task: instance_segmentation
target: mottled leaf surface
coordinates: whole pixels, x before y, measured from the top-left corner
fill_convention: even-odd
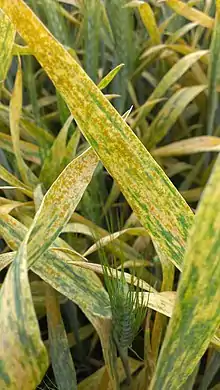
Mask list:
[[[44,197],[40,207],[36,215],[33,223],[34,227],[31,234],[28,246],[28,257],[30,262],[32,263],[45,252],[48,247],[52,244],[55,239],[60,233],[65,225],[68,221],[79,202],[85,190],[91,179],[97,164],[98,159],[92,150],[88,148],[88,150],[75,159],[65,168],[57,179],[52,185]]]
[[[0,5],[10,18],[21,35],[32,49],[34,54],[66,101],[74,117],[86,138],[98,154],[106,168],[117,182],[128,201],[142,223],[170,260],[180,268],[182,264],[186,239],[193,220],[193,214],[181,196],[158,165],[114,108],[71,56],[53,37],[23,1],[19,0],[9,2],[1,0]]]
[[[49,250],[41,256],[33,265],[31,269],[45,281],[62,294],[77,304],[91,322],[97,331],[101,340],[104,355],[106,363],[109,368],[111,382],[114,389],[116,388],[117,379],[114,369],[114,364],[115,350],[110,339],[111,325],[111,311],[109,298],[99,278],[92,271],[73,266],[69,257],[57,251]],[[12,250],[16,250],[19,246],[27,230],[25,226],[11,216],[6,214],[0,216],[0,233]],[[5,262],[12,260],[10,257],[6,259],[4,257]]]
[[[219,155],[210,179],[204,193],[195,218],[195,223],[188,241],[185,257],[183,273],[179,285],[177,298],[172,317],[168,328],[159,359],[153,381],[151,385],[151,390],[178,390],[187,378],[193,371],[207,348],[211,339],[214,335],[220,323],[220,287],[219,283],[220,277],[220,204],[219,200],[220,196],[220,157]]]
[[[30,390],[35,388],[41,381],[48,367],[48,359],[46,350],[42,341],[34,308],[28,279],[27,264],[26,241],[19,246],[20,247],[14,261],[10,267],[0,292],[0,324],[1,328],[0,349],[0,386],[2,390],[11,389]]]

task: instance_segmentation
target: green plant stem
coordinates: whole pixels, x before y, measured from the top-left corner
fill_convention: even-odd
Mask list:
[[[117,338],[117,337],[114,336],[114,340],[116,344],[121,360],[123,365],[126,376],[126,380],[128,385],[130,386],[132,382],[132,378],[130,369],[129,365],[128,356],[128,348],[123,348],[121,347],[119,342]]]

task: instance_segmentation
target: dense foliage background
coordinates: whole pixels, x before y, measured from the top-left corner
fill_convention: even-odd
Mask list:
[[[0,384],[2,389],[127,389],[138,390],[219,389],[220,255],[220,124],[218,94],[220,86],[220,6],[218,0],[182,2],[178,0],[157,1],[97,0],[12,0],[0,0],[0,186],[0,233],[1,237],[0,274],[1,289],[0,302],[0,323],[3,337],[0,343]]]

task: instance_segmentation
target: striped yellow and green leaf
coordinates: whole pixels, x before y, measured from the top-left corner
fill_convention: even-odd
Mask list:
[[[74,265],[73,261],[65,254],[51,249],[41,256],[31,267],[32,271],[42,278],[45,282],[49,284],[55,289],[77,304],[91,322],[97,331],[101,340],[102,346],[107,367],[109,367],[110,377],[113,388],[116,388],[117,378],[114,372],[114,349],[109,338],[111,329],[111,312],[109,298],[101,283],[100,279],[91,271],[86,269],[82,269]],[[23,239],[26,233],[27,228],[17,220],[9,215],[5,214],[0,216],[0,233],[12,250],[17,250]],[[13,260],[14,255],[9,255],[3,258],[4,265]],[[54,245],[58,245],[55,241]]]
[[[34,263],[48,248],[58,236],[71,216],[75,208],[78,204],[87,186],[91,179],[97,164],[98,159],[92,150],[88,148],[88,150],[75,159],[66,167],[58,178],[52,185],[44,197],[40,207],[35,216],[34,225],[28,245],[28,254],[30,263]]]
[[[116,385],[116,377],[114,377],[114,367],[113,363],[114,351],[110,338],[111,312],[108,300],[108,296],[99,280],[93,272],[86,270],[82,272],[79,270],[74,271],[73,266],[68,263],[69,259],[67,255],[54,252],[46,252],[50,245],[53,244],[67,222],[81,198],[89,182],[96,167],[98,159],[92,150],[88,150],[75,159],[67,166],[45,195],[32,223],[29,240],[27,248],[29,266],[34,266],[33,271],[59,291],[78,304],[97,329],[101,339],[105,357],[109,368],[110,375],[114,388]],[[0,219],[1,233],[10,247],[17,250],[25,234],[25,227],[20,223],[7,214],[2,214]],[[65,263],[60,259],[65,259]],[[66,275],[62,275],[63,271]],[[55,243],[55,246],[60,245]]]
[[[75,61],[61,45],[57,42],[22,0],[9,2],[1,0],[0,5],[10,18],[21,35],[32,49],[34,54],[65,99],[76,121],[89,142],[101,159],[106,168],[118,183],[123,193],[145,227],[167,256],[178,268],[182,267],[186,239],[193,220],[193,215],[190,209],[158,165],[124,121]]]
[[[48,367],[48,360],[47,353],[42,341],[33,303],[28,279],[27,256],[27,247],[28,233],[26,239],[21,244],[13,262],[1,288],[0,297],[0,321],[2,333],[0,344],[0,359],[1,363],[0,376],[0,385],[2,389],[13,389],[17,388],[24,389],[34,389],[41,381]]]
[[[189,202],[198,201],[216,154],[209,155],[214,159],[205,170],[202,179],[195,172],[201,169],[202,157],[195,155],[183,162],[169,157],[190,153],[219,151],[219,137],[201,137],[206,117],[205,106],[206,102],[207,66],[209,60],[209,106],[207,124],[210,120],[213,134],[219,135],[219,129],[214,129],[218,86],[217,56],[218,39],[215,33],[219,23],[210,17],[209,4],[205,4],[203,13],[192,7],[195,2],[184,3],[178,0],[168,0],[168,5],[181,15],[194,22],[177,29],[176,35],[171,33],[173,15],[157,26],[156,21],[168,6],[152,4],[148,7],[141,1],[130,2],[132,7],[141,6],[143,10],[148,8],[149,20],[145,19],[151,38],[146,43],[148,57],[140,59],[141,64],[129,86],[129,92],[136,109],[126,120],[148,147],[155,148],[157,143],[164,137],[178,118],[179,132],[172,131],[175,143],[153,150],[150,156],[129,128],[83,71],[27,8],[23,0],[0,0],[0,5],[11,19],[20,35],[28,45],[28,53],[34,55],[43,67],[36,74],[36,85],[40,87],[47,77],[44,69],[57,88],[57,97],[60,92],[68,104],[78,127],[66,148],[67,128],[55,136],[42,123],[42,128],[30,121],[31,105],[26,106],[19,121],[23,141],[19,142],[19,132],[15,132],[17,152],[21,146],[20,158],[27,160],[33,172],[39,174],[43,148],[46,158],[45,180],[41,175],[47,189],[52,186],[34,220],[35,231],[28,244],[28,252],[31,256],[31,270],[54,288],[79,306],[99,333],[108,373],[104,372],[99,385],[117,388],[117,376],[113,362],[116,355],[110,339],[111,315],[109,298],[95,274],[100,266],[92,262],[99,243],[121,260],[126,253],[127,268],[140,266],[144,256],[138,254],[136,241],[132,249],[132,238],[126,233],[140,232],[147,228],[161,261],[164,279],[161,294],[154,291],[144,293],[145,304],[157,312],[152,336],[154,360],[156,360],[167,321],[160,313],[171,316],[176,294],[172,291],[173,264],[182,271],[185,250],[188,234],[193,223],[194,215],[151,156],[156,157],[164,167],[169,177],[176,175],[186,177],[180,188],[183,195]],[[97,164],[98,156],[114,180],[113,195],[107,205],[109,209],[122,191],[144,227],[119,231],[108,237],[109,233],[74,213],[68,226],[67,221],[78,202],[74,203],[70,186],[65,187],[62,181],[53,182],[64,167],[75,157],[76,149],[85,150],[87,145],[82,136],[79,144],[80,133],[79,128],[92,147],[90,156]],[[30,226],[34,213],[33,202],[25,202],[25,195],[36,199],[36,192],[24,176],[20,181],[0,166],[0,176],[6,178],[9,183],[17,183],[17,190],[7,191],[14,199],[0,204],[0,233],[11,249],[17,250],[21,244],[27,231],[24,225]],[[182,388],[192,388],[199,366],[196,362],[210,342],[219,347],[218,333],[211,339],[206,326],[206,347],[199,348],[195,334],[196,347],[191,353],[193,372]],[[49,106],[39,99],[38,106],[43,112],[49,108],[50,113],[42,117],[52,130],[54,119],[64,123],[56,108],[56,98],[49,93],[44,99],[53,103]],[[1,105],[0,118],[4,132],[0,138],[0,146],[13,154],[12,138],[9,134],[8,109]],[[16,257],[14,252],[0,255],[0,269],[5,268]],[[57,235],[61,232],[68,232],[68,243],[82,242],[80,254]],[[70,1],[76,8],[78,38],[82,32],[82,26],[79,1]],[[152,84],[142,100],[138,77],[144,79],[144,85]],[[99,241],[90,248],[94,226],[101,232]],[[175,362],[175,368],[181,371],[185,356],[184,352]],[[148,235],[145,245],[148,260],[151,256],[151,243]],[[211,59],[208,50],[199,50],[208,47],[212,31],[214,30]],[[142,263],[145,285],[149,291],[147,270]],[[12,101],[9,90],[3,88],[2,92],[7,101]],[[54,24],[52,34],[59,30],[51,11],[51,20]],[[112,5],[126,4],[126,0],[111,0]],[[176,373],[171,370],[170,375],[178,389]],[[68,171],[64,172],[65,183],[73,178]],[[108,48],[108,61],[112,55],[113,39]],[[100,78],[108,66],[106,61],[99,71]],[[91,255],[91,262],[86,263],[82,253]],[[139,19],[133,31],[141,27],[144,32],[144,27]],[[187,135],[192,132],[194,138],[183,140]],[[155,264],[155,272],[162,276],[159,267]],[[152,48],[152,40],[157,40],[158,46]],[[103,81],[110,82],[111,71]],[[22,52],[16,44],[14,54]],[[108,0],[102,3],[103,10],[109,4]],[[192,96],[191,92],[197,88],[199,93]],[[186,105],[195,98],[194,102],[186,110]],[[62,194],[59,198],[56,194],[60,187]],[[125,61],[117,58],[114,65]],[[60,5],[57,9],[64,15],[63,9]],[[156,375],[168,375],[159,370]],[[196,116],[197,124],[190,126]],[[52,145],[51,154],[47,157],[48,150]],[[67,188],[65,197],[61,187]],[[189,374],[189,360],[185,375]],[[7,214],[12,211],[16,219]],[[75,233],[82,233],[84,237],[78,237]],[[140,106],[138,100],[147,102]],[[52,0],[48,0],[47,4],[55,4]],[[82,226],[76,226],[75,221],[80,222]],[[185,304],[181,294],[181,305]],[[179,61],[179,54],[185,57]],[[123,91],[128,88],[124,82]],[[80,213],[84,206],[81,202]],[[127,73],[124,81],[129,79]],[[167,96],[169,101],[163,103]],[[62,144],[59,150],[60,137]],[[204,289],[207,282],[204,278]],[[73,239],[70,232],[75,234]],[[120,13],[118,20],[122,20]],[[127,205],[123,198],[123,205]]]
[[[196,367],[199,361],[206,350],[211,339],[214,335],[220,323],[220,288],[219,284],[220,276],[220,204],[219,200],[220,194],[220,156],[218,156],[210,179],[204,192],[195,218],[195,222],[188,241],[184,261],[184,266],[182,276],[179,285],[177,298],[172,317],[165,338],[153,380],[151,386],[151,390],[158,390],[162,388],[165,390],[179,389]]]

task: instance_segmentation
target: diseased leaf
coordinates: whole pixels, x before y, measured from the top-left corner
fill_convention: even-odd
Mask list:
[[[77,302],[83,311],[86,310],[86,316],[90,319],[101,312],[104,318],[105,314],[110,320],[111,316],[111,312],[109,306],[107,293],[105,292],[99,279],[93,272],[86,270],[79,269],[79,267],[75,267],[74,273],[70,258],[61,252],[50,249],[32,266],[32,270],[41,276],[44,280],[55,288],[60,284],[58,291],[62,292],[62,294],[69,297],[69,293],[73,299],[74,296],[74,302]],[[5,214],[0,217],[0,233],[12,250],[17,250],[23,238],[27,231],[27,228],[22,224],[11,216]],[[13,260],[12,255],[7,253],[7,260]],[[99,303],[95,300],[99,298],[99,294],[95,294],[100,290],[101,295]],[[66,277],[61,277],[62,273],[66,268]],[[6,255],[0,255],[4,259]],[[90,298],[93,296],[94,300]]]
[[[63,171],[57,179],[52,185],[44,197],[40,207],[35,216],[34,225],[28,246],[28,257],[31,264],[35,262],[48,248],[58,236],[71,216],[75,208],[78,204],[85,190],[91,179],[97,164],[98,159],[92,150],[88,148],[88,150],[72,161]]]
[[[26,243],[28,236],[27,234],[26,240],[22,243],[8,272],[0,292],[0,304],[1,308],[0,315],[0,323],[2,334],[0,340],[0,359],[1,363],[0,378],[0,385],[1,389],[22,389],[33,390],[40,383],[48,367],[48,362],[47,353],[42,341],[34,308],[28,279]]]
[[[99,335],[103,350],[104,357],[110,373],[110,379],[113,389],[117,389],[117,377],[114,370],[115,348],[112,343],[110,334],[111,332],[111,312],[109,298],[99,278],[92,271],[75,267],[71,263],[71,259],[65,253],[51,250],[47,250],[33,265],[31,269],[47,283],[55,289],[77,304],[94,326]],[[19,246],[27,230],[25,226],[9,215],[4,214],[0,216],[0,233],[11,249],[16,250]],[[13,260],[8,258],[5,261]]]
[[[193,214],[183,199],[164,173],[124,121],[95,85],[91,81],[79,65],[52,36],[22,0],[13,1],[9,3],[4,0],[0,0],[0,5],[12,20],[21,35],[32,49],[34,54],[52,80],[59,91],[64,97],[76,121],[86,138],[99,156],[107,169],[120,186],[126,198],[144,226],[168,257],[177,267],[181,269],[186,239],[188,231],[192,224]]]
[[[169,324],[153,380],[150,389],[155,390],[163,389],[175,390],[179,389],[193,371],[207,348],[219,325],[220,319],[220,287],[219,283],[220,277],[220,204],[219,200],[220,194],[220,154],[219,156],[207,186],[204,191],[195,219],[195,222],[188,241],[184,262],[184,267],[178,290],[177,298],[172,318]]]

